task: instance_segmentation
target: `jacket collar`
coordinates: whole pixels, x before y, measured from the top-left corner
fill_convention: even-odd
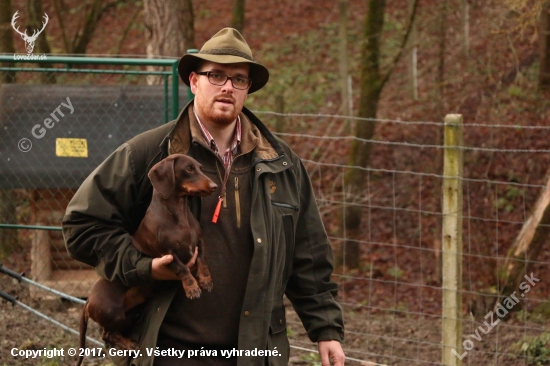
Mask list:
[[[241,151],[243,154],[254,150],[260,160],[273,160],[285,155],[284,150],[276,139],[263,123],[251,112],[247,108],[243,108],[241,115],[242,131],[243,136],[242,138]],[[206,146],[203,139],[194,139],[193,137],[200,136],[200,130],[192,109],[193,107],[193,99],[182,109],[173,127],[161,143],[161,149],[169,154],[178,153],[186,154],[189,150],[192,142],[196,141]]]

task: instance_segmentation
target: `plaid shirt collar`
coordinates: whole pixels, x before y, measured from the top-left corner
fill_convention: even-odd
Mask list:
[[[195,109],[193,111],[200,127],[201,132],[207,144],[213,152],[217,154],[222,159],[225,169],[227,170],[233,161],[234,157],[237,155],[239,146],[241,141],[241,123],[240,116],[237,117],[237,121],[232,143],[228,149],[221,155],[219,151],[218,147],[214,139],[207,129],[203,124],[197,115]]]

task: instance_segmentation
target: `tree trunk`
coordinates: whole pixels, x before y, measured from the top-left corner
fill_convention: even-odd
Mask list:
[[[243,33],[245,24],[245,0],[233,0],[233,4],[232,27],[236,29],[241,33]]]
[[[550,232],[550,170],[548,170],[546,177],[546,184],[535,204],[530,216],[524,224],[513,245],[509,251],[506,260],[504,268],[504,277],[505,281],[502,290],[501,295],[505,297],[518,290],[518,287],[525,273],[527,274],[529,262],[536,260]]]
[[[11,25],[12,11],[11,0],[0,0],[0,53],[13,54],[15,53],[13,38],[13,30]],[[16,73],[13,71],[4,71],[0,73],[0,83],[14,83],[16,78]],[[13,67],[14,63],[0,63],[1,66],[6,67]]]
[[[469,1],[471,0],[462,0],[463,4],[462,8],[463,36],[463,52],[466,59],[466,62],[469,55],[469,47],[470,49],[469,42],[469,8],[470,6]]]
[[[40,31],[43,26],[45,12],[43,10],[42,0],[27,0],[27,26],[30,34],[34,31]],[[48,42],[46,36],[47,27],[42,30],[35,43],[34,52],[38,54],[50,54],[51,50]],[[46,73],[40,73],[40,78],[42,83],[51,84],[55,84],[56,82],[55,73],[51,72]]]
[[[543,7],[540,17],[540,51],[539,55],[540,59],[540,64],[539,87],[542,89],[550,90],[550,1],[547,1]]]
[[[339,27],[339,67],[341,94],[342,101],[341,108],[341,113],[346,116],[351,116],[350,103],[350,98],[348,84],[349,67],[348,66],[349,62],[348,57],[348,44],[347,39],[348,35],[347,28],[347,0],[340,0],[339,7],[340,18]],[[345,124],[344,131],[350,131],[350,120],[347,119],[342,122]]]
[[[411,96],[414,100],[418,100],[418,78],[417,55],[417,51],[418,47],[417,44],[417,34],[416,27],[413,26],[411,33],[411,38],[410,42],[412,46],[410,54],[409,66],[410,82]],[[412,6],[414,6],[414,0],[409,0],[409,12],[412,13]]]
[[[380,40],[383,27],[386,0],[369,0],[364,32],[365,44],[362,51],[362,61],[360,85],[360,101],[358,116],[366,118],[376,118],[377,111],[382,82],[379,65],[380,57]],[[362,217],[362,207],[354,204],[345,206],[345,221],[346,237],[344,246],[345,254],[345,264],[351,269],[359,267],[360,259],[360,228]],[[361,169],[348,169],[344,179],[346,202],[353,203],[354,199],[362,196],[363,184],[365,171]],[[367,167],[369,161],[372,144],[355,140],[352,144],[349,162],[351,166]],[[361,139],[371,140],[375,131],[375,121],[359,121],[356,125],[356,136]]]
[[[72,46],[70,53],[81,54],[85,54],[87,47],[91,40],[99,22],[101,18],[105,12],[110,6],[114,6],[114,3],[110,4],[106,6],[103,6],[104,0],[94,0],[91,6],[90,12],[86,16],[84,25],[83,29],[78,31],[75,35],[73,39]]]
[[[195,48],[194,37],[194,19],[191,0],[144,0],[144,13],[146,28],[146,51],[148,58],[155,58],[161,56],[181,57],[190,48]],[[163,83],[163,77],[151,76],[147,78],[149,84],[159,84]],[[148,70],[158,70],[158,68],[148,67]]]
[[[438,94],[437,99],[437,112],[440,118],[443,118],[444,112],[444,85],[445,62],[446,44],[447,12],[447,2],[443,1],[438,5],[440,6],[439,27],[438,33],[439,43],[439,52],[437,74],[437,78],[436,82]]]
[[[393,59],[386,74],[382,76],[380,72],[380,41],[383,28],[386,0],[369,0],[363,38],[365,42],[362,51],[361,58],[360,103],[358,113],[359,117],[375,119],[377,115],[377,110],[381,92],[401,57],[410,36],[415,17],[418,0],[413,0],[409,22],[399,50]],[[351,269],[359,268],[360,259],[360,229],[362,217],[362,208],[353,201],[362,196],[365,172],[363,169],[351,168],[346,171],[344,179],[344,192],[346,204],[341,226],[347,231],[344,245],[341,250],[346,253],[337,253],[337,256],[345,257],[346,265]],[[372,140],[375,130],[375,124],[373,120],[356,122],[356,136],[363,141],[354,140],[351,146],[349,162],[350,166],[368,167],[372,145],[364,140]]]
[[[445,66],[446,44],[447,16],[448,4],[444,1],[439,4],[439,17],[438,31],[439,45],[438,64],[436,77],[437,95],[437,102],[436,106],[437,120],[443,119],[445,112],[445,99],[444,95],[445,85]],[[434,239],[435,270],[435,279],[437,283],[441,283],[442,277],[442,266],[441,249],[442,242],[438,239]],[[443,150],[438,150],[435,154],[435,159],[436,171],[443,172]],[[444,138],[441,129],[436,129],[436,143],[440,146],[444,146]],[[441,221],[437,222],[437,238],[441,238]],[[438,211],[441,212],[442,201],[438,201]]]

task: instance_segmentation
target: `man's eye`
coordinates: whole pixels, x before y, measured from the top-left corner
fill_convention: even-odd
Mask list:
[[[247,83],[247,79],[242,77],[237,77],[235,80],[236,82],[241,84],[245,84]]]
[[[222,80],[224,79],[224,75],[222,74],[216,73],[212,73],[211,72],[210,77],[216,80]]]

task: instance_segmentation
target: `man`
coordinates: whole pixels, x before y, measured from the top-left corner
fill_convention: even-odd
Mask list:
[[[331,281],[332,255],[307,174],[300,160],[285,143],[273,136],[255,115],[243,107],[247,95],[260,89],[268,82],[269,74],[266,68],[253,60],[250,48],[240,33],[227,27],[208,40],[199,53],[183,55],[179,64],[179,74],[195,95],[195,99],[184,108],[177,120],[139,135],[121,146],[87,178],[70,203],[63,221],[63,231],[68,251],[72,257],[95,267],[101,276],[130,286],[157,280],[155,295],[138,311],[133,336],[140,344],[141,356],[133,360],[121,359],[117,363],[129,365],[236,365],[240,366],[287,365],[289,356],[283,293],[289,298],[301,319],[311,340],[318,343],[323,365],[344,366],[342,312],[336,301],[337,285]],[[151,199],[152,189],[147,173],[155,163],[173,153],[189,154],[200,162],[206,175],[215,181],[219,187],[214,195],[189,202],[204,232],[207,259],[214,283],[212,293],[204,292],[199,300],[187,299],[176,276],[165,267],[172,260],[171,256],[148,258],[132,247],[130,235],[137,229]],[[149,356],[147,350],[154,350],[156,345],[160,349],[176,349],[196,352],[194,357],[184,359]],[[249,355],[254,349],[272,351],[269,355]],[[221,356],[221,351],[235,350],[230,358]]]

